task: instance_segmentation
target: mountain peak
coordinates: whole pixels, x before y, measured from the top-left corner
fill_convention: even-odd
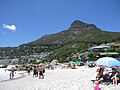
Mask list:
[[[87,23],[77,20],[73,21],[74,22],[70,25],[72,26],[77,25],[86,25]]]
[[[73,21],[73,22],[70,27],[69,29],[74,29],[79,28],[77,29],[82,28],[83,28],[96,27],[94,24],[90,24],[77,20]]]

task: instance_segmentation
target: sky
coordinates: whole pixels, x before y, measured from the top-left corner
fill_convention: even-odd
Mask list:
[[[0,47],[9,47],[19,46],[19,45],[34,41],[34,40],[38,39],[43,36],[47,34],[52,34],[57,33],[61,31],[66,30],[70,27],[71,23],[75,20],[79,20],[90,24],[94,24],[99,28],[106,31],[119,32],[120,32],[120,0],[0,0]]]

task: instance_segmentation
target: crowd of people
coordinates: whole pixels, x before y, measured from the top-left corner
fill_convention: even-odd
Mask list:
[[[44,65],[41,65],[37,66],[31,66],[27,68],[27,71],[28,75],[31,75],[31,72],[33,72],[33,77],[39,77],[39,79],[44,79],[45,68]],[[13,79],[15,75],[16,71],[15,73],[15,68],[13,66],[10,70],[9,68],[10,73],[9,74],[9,79]]]
[[[120,72],[117,71],[118,68],[115,67],[111,68],[105,67],[101,67],[98,69],[97,70],[96,80],[94,84],[96,89],[97,87],[98,89],[99,84],[100,84],[106,81],[107,80],[110,82],[107,84],[113,83],[111,84],[118,85],[118,82],[120,82]],[[38,77],[40,79],[44,79],[45,67],[44,65],[37,65],[39,66],[34,66],[27,68],[28,75],[31,75],[32,74],[33,77]],[[15,72],[13,68],[12,68],[10,72],[10,79],[13,79],[14,75]],[[73,64],[69,63],[67,67],[67,68],[76,69],[75,64]],[[88,68],[88,64],[84,64],[86,68],[87,66]],[[34,73],[31,73],[32,71]]]
[[[33,75],[33,77],[39,77],[39,79],[44,79],[45,67],[42,65],[38,65],[40,66],[36,66],[32,67]],[[28,67],[28,75],[30,75],[31,71],[30,67],[29,69]]]

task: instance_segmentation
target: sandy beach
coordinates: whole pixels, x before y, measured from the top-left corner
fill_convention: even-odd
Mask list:
[[[83,66],[78,69],[60,69],[50,70],[46,70],[45,77],[44,79],[40,79],[37,77],[32,77],[32,72],[31,75],[29,75],[26,73],[25,72],[25,77],[13,80],[8,81],[0,82],[0,90],[94,90],[93,86],[93,82],[92,84],[91,80],[95,79],[96,73],[96,69],[98,68],[94,67],[96,68],[88,68]],[[116,86],[115,86],[111,84],[110,85],[106,86],[108,85],[101,85],[100,84],[101,90],[120,90],[120,84]]]

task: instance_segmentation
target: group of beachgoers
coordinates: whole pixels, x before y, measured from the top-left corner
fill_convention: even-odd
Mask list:
[[[32,67],[33,73],[33,77],[39,77],[39,79],[44,79],[45,67],[42,65],[38,65],[40,66],[36,66]],[[30,75],[31,70],[32,69],[28,68],[28,75]]]
[[[99,67],[96,72],[97,72],[97,74],[95,78],[96,78],[95,82],[94,83],[94,87],[99,89],[95,89],[96,90],[100,90],[100,89],[99,86],[99,84],[101,84],[107,80],[109,83],[107,83],[108,86],[111,82],[113,85],[118,85],[118,84],[120,81],[120,71],[117,70],[120,69],[120,67],[116,68],[116,67],[109,68],[111,67]],[[45,67],[44,65],[40,65],[36,66],[33,66],[27,69],[28,75],[31,75],[31,70],[33,72],[32,75],[34,77],[38,77],[40,79],[44,79]],[[15,71],[13,67],[10,71],[10,79],[13,79]],[[69,63],[67,67],[67,68],[76,69],[76,65],[74,64]],[[88,64],[84,64],[85,67],[88,67]],[[51,70],[53,70],[52,68]]]
[[[94,62],[90,63],[89,64],[87,60],[86,62],[82,62],[78,64],[76,63],[77,64],[70,62],[72,63],[68,63],[67,68],[74,69],[76,69],[77,65],[78,67],[81,66],[89,67],[89,68],[97,66]]]
[[[33,77],[39,77],[39,79],[44,79],[45,68],[44,65],[40,65],[38,66],[34,66],[27,68],[28,75],[32,74],[31,73],[32,70],[33,72]],[[14,71],[16,71],[14,67],[13,66],[10,70],[9,68],[10,73],[9,74],[9,79],[13,79],[15,75],[16,72]],[[5,71],[6,73],[6,70]]]
[[[99,84],[105,81],[106,80],[108,80],[111,84],[111,81],[114,85],[118,85],[118,81],[120,80],[120,72],[117,71],[117,68],[113,67],[114,68],[109,68],[110,69],[112,70],[108,70],[108,68],[107,69],[106,69],[102,67],[103,68],[100,68],[97,70],[98,74],[97,73],[96,79],[97,81],[95,82]],[[108,82],[108,84],[109,84],[109,83]]]

